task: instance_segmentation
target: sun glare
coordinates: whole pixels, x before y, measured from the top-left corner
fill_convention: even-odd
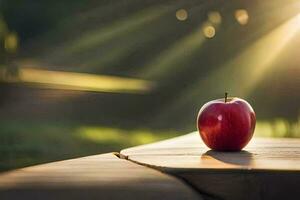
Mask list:
[[[227,77],[227,80],[233,80],[228,82],[230,85],[226,86],[230,88],[237,94],[243,96],[249,95],[264,76],[267,71],[273,66],[276,61],[280,56],[280,52],[282,52],[285,48],[292,40],[299,31],[300,27],[300,13],[298,15],[292,18],[268,33],[255,42],[235,58],[226,64],[224,65],[223,69],[218,72],[219,75],[214,75],[209,79],[214,79],[213,77],[219,76],[222,77],[222,73],[225,74],[231,74],[230,77]],[[242,84],[236,84],[237,82]]]
[[[199,80],[194,86],[189,88],[184,94],[189,94],[183,96],[174,103],[169,106],[169,110],[175,109],[180,104],[185,105],[186,102],[192,103],[194,99],[199,98],[199,91],[205,91],[207,95],[217,95],[221,94],[226,90],[237,96],[246,97],[251,93],[266,74],[275,64],[276,60],[280,58],[280,53],[289,45],[293,45],[292,41],[300,30],[300,14],[298,14],[272,30],[268,33],[264,35],[248,47],[242,51],[233,58],[223,64],[202,79]],[[214,91],[207,90],[207,88],[214,88]]]
[[[248,69],[252,68],[250,75],[252,75],[250,79],[249,84],[245,84],[245,92],[248,94],[253,91],[253,90],[258,83],[263,77],[268,70],[272,67],[275,61],[279,58],[280,54],[285,48],[292,40],[299,31],[300,29],[300,13],[298,15],[289,20],[277,28],[272,31],[268,34],[255,43],[249,50],[245,52],[245,54],[241,56],[241,58],[245,57],[245,60],[248,60],[248,65],[245,64]]]

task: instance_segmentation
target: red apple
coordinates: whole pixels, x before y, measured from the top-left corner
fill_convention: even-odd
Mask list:
[[[238,151],[245,147],[251,139],[253,135],[255,127],[256,121],[255,113],[249,103],[242,99],[234,97],[235,98],[227,98],[227,92],[224,99],[220,99],[211,101],[202,106],[200,110],[198,115],[197,122],[198,130],[202,139],[206,145],[210,148],[214,150],[221,151]]]

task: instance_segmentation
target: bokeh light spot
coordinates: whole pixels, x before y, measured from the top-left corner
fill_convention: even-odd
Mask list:
[[[217,11],[212,11],[208,13],[208,20],[213,23],[216,24],[220,24],[222,22],[222,18],[221,14]]]
[[[73,72],[44,70],[32,68],[18,67],[18,77],[12,78],[6,76],[8,70],[0,68],[0,81],[15,83],[27,83],[34,84],[40,87],[47,88],[67,90],[87,91],[96,92],[103,92],[126,93],[138,93],[142,94],[147,92],[151,90],[154,86],[152,82],[140,79],[129,78],[114,76],[93,74]]]
[[[12,53],[16,52],[16,51],[18,47],[18,38],[17,34],[13,32],[14,33],[9,33],[9,34],[5,36],[4,43],[4,47],[7,52]]]
[[[206,38],[213,38],[214,37],[216,32],[214,27],[211,25],[205,25],[203,28],[203,33]]]
[[[238,23],[242,25],[246,25],[247,24],[249,20],[249,16],[247,10],[243,9],[239,9],[235,11],[235,17]]]
[[[180,9],[176,11],[176,18],[180,21],[185,21],[188,17],[188,12],[184,9]]]

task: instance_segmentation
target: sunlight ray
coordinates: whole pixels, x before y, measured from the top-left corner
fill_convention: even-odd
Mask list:
[[[273,30],[268,34],[264,36],[257,41],[242,53],[235,58],[230,61],[221,69],[209,76],[206,81],[211,80],[219,80],[219,83],[228,83],[224,85],[225,87],[219,87],[221,91],[225,91],[226,87],[233,92],[233,93],[244,97],[250,94],[268,70],[271,69],[274,63],[279,58],[280,54],[285,47],[291,42],[294,36],[299,32],[300,26],[300,14],[299,14],[278,27]]]
[[[108,46],[107,51],[102,51],[101,55],[99,56],[100,53],[95,53],[97,59],[91,59],[86,62],[86,65],[91,67],[98,68],[105,68],[105,66],[109,66],[110,63],[114,63],[131,54],[138,49],[143,49],[149,45],[153,45],[153,43],[159,41],[159,37],[163,37],[171,32],[176,30],[176,26],[169,26],[164,29],[157,30],[154,34],[149,34],[157,27],[161,27],[168,23],[170,19],[165,16],[171,14],[175,11],[169,11],[159,18],[152,20],[151,24],[148,24],[137,29],[133,32],[124,33],[121,37],[117,37],[112,41],[110,41]],[[107,45],[104,45],[100,48],[104,50]],[[89,54],[89,58],[92,56]],[[122,48],[119,47],[122,46]]]
[[[281,51],[291,42],[293,38],[300,30],[300,13],[276,28],[258,40],[244,51],[228,62],[216,70],[212,72],[198,83],[196,91],[194,87],[191,91],[195,91],[194,95],[200,91],[205,91],[205,89],[213,85],[215,89],[214,94],[223,94],[224,91],[227,91],[238,96],[242,96],[244,97],[250,94],[251,92],[259,82],[265,73],[271,68],[273,63],[278,59]]]
[[[150,22],[155,19],[159,18],[161,16],[165,13],[169,11],[170,7],[164,6],[156,6],[140,11],[120,21],[113,23],[107,27],[102,27],[95,30],[84,33],[80,38],[72,42],[65,50],[71,54],[73,53],[80,52],[101,44],[108,41],[117,36],[136,29],[140,27],[143,24]],[[171,6],[174,7],[176,6]]]
[[[244,98],[248,96],[255,88],[265,75],[272,67],[276,61],[280,57],[280,53],[284,50],[286,46],[292,42],[294,37],[299,33],[300,27],[300,14],[298,14],[272,30],[267,34],[263,36],[235,57],[227,62],[223,65],[218,67],[204,78],[200,80],[183,93],[179,95],[180,97],[173,102],[161,112],[161,117],[167,116],[179,108],[198,107],[196,99],[200,99],[205,100],[202,95],[209,97],[216,97],[222,95],[226,91],[232,95]]]
[[[147,64],[139,74],[144,77],[154,79],[160,78],[172,70],[176,71],[181,69],[178,65],[181,61],[186,60],[191,56],[192,56],[195,51],[200,48],[207,39],[203,34],[203,28],[210,22],[205,22],[198,28],[185,37],[178,41],[170,47],[157,56],[151,63]]]
[[[20,68],[18,71],[17,76],[10,76],[4,68],[0,72],[0,80],[6,82],[33,84],[39,87],[43,87],[47,88],[69,90],[89,91],[98,92],[105,92],[128,93],[144,93],[148,92],[152,89],[153,85],[150,81],[140,80],[141,79],[126,78],[114,76],[101,75],[82,73],[69,72],[55,71],[44,70],[31,68]]]

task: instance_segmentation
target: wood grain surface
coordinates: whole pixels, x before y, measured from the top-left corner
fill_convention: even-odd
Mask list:
[[[173,177],[152,169],[121,159],[111,153],[100,155],[92,156],[69,160],[34,166],[0,174],[0,200],[13,199],[51,199],[55,200],[64,199],[123,199],[121,200],[130,199],[192,199],[190,200],[202,199],[199,195],[179,180]]]
[[[201,140],[197,132],[190,134],[176,138],[151,144],[126,149],[121,151],[121,155],[125,158],[146,166],[152,167],[171,174],[183,179],[195,188],[205,197],[215,199],[281,199],[285,198],[290,199],[298,199],[300,196],[300,139],[276,139],[254,138],[243,151],[237,152],[218,152],[208,149]]]
[[[183,136],[151,144],[126,149],[121,151],[122,155],[132,160],[153,166],[172,169],[173,168],[177,170],[182,169],[187,169],[191,170],[196,169],[210,169],[231,170],[259,170],[300,171],[300,139],[277,139],[253,138],[244,150],[239,152],[218,152],[208,149],[201,140],[197,132]]]

